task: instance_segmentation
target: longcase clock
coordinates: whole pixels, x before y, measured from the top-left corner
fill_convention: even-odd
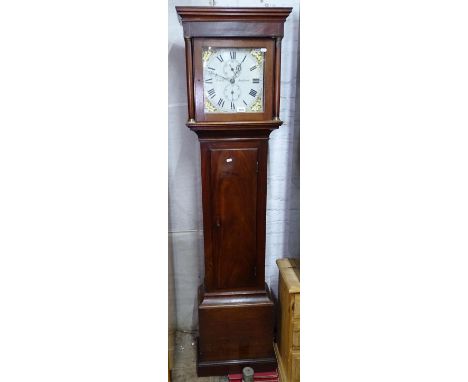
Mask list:
[[[204,282],[199,288],[198,299],[199,332],[197,356],[197,372],[199,376],[222,375],[239,371],[248,365],[257,371],[267,371],[277,367],[273,348],[274,304],[265,280],[265,242],[268,140],[270,133],[283,123],[279,118],[280,90],[281,41],[284,33],[284,23],[293,8],[231,8],[209,7],[175,7],[184,29],[188,107],[188,127],[198,135],[201,151],[201,160],[205,271]]]

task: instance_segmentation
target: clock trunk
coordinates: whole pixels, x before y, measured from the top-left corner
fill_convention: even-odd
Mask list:
[[[205,164],[202,175],[203,202],[204,210],[205,270],[205,289],[209,292],[249,288],[264,288],[264,253],[265,243],[264,216],[266,204],[265,192],[266,186],[266,172],[265,164],[267,145],[264,140],[235,141],[225,140],[201,141],[202,162]]]

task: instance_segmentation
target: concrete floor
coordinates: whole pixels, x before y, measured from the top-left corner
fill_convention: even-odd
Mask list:
[[[228,377],[206,377],[198,378],[196,372],[196,340],[193,334],[184,332],[177,331],[175,335],[174,362],[172,370],[172,382],[228,382]]]

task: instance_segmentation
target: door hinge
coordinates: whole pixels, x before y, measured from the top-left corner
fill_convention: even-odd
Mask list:
[[[256,163],[256,173],[258,173],[258,160]]]
[[[254,270],[254,277],[258,276],[257,275],[257,270],[255,265]]]

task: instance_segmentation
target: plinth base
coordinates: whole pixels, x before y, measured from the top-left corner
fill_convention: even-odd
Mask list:
[[[197,357],[197,376],[207,376],[226,375],[230,373],[241,373],[243,368],[248,366],[257,371],[270,371],[277,367],[273,346],[274,305],[266,286],[265,290],[251,290],[216,293],[204,293],[201,287],[199,291],[199,333]]]

